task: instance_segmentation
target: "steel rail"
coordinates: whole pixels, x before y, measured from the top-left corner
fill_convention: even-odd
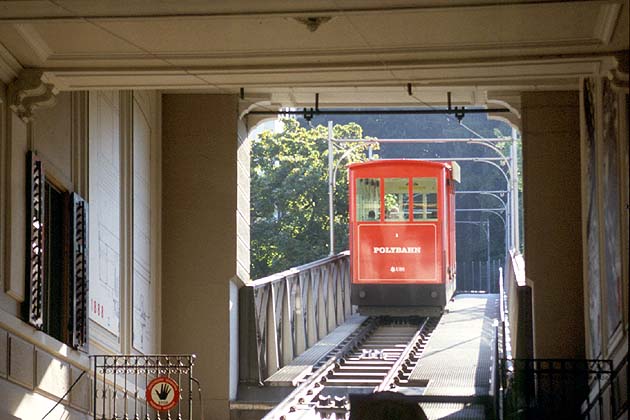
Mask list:
[[[416,366],[428,338],[437,324],[436,318],[401,318],[397,321],[381,317],[370,317],[348,341],[331,352],[331,356],[311,374],[306,376],[302,383],[263,418],[285,420],[310,416],[325,418],[347,414],[349,407],[348,395],[335,395],[341,387],[347,392],[355,388],[368,388],[375,392],[380,392],[400,386],[396,379],[406,375],[410,365]],[[404,329],[415,328],[413,334],[405,336]],[[404,328],[399,332],[391,331],[398,325]],[[377,352],[379,357],[374,357],[370,352]],[[400,351],[401,344],[406,346]]]
[[[304,382],[288,395],[285,399],[266,415],[262,419],[285,419],[286,413],[293,412],[297,404],[304,404],[307,396],[311,398],[316,395],[313,388],[320,388],[319,391],[324,388],[322,381],[326,376],[345,355],[354,348],[371,333],[377,328],[377,318],[371,317],[365,321],[360,330],[355,336],[338,350],[333,350],[336,354],[330,358],[321,366]]]
[[[411,353],[427,331],[425,329],[432,318],[426,318],[421,325],[399,358],[394,364],[383,380],[380,385],[375,388],[375,392],[381,392],[389,390],[394,379],[397,375],[403,363],[407,361],[410,353]]]

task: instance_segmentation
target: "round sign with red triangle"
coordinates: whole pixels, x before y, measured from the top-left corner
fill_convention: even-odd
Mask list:
[[[176,406],[179,401],[180,393],[179,387],[175,381],[168,377],[157,377],[148,384],[146,390],[146,399],[149,405],[156,410],[161,411],[166,411],[171,409]]]

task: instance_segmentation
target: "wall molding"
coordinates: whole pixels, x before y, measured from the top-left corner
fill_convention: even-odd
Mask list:
[[[0,80],[5,83],[9,83],[19,75],[22,70],[22,66],[20,64],[6,48],[0,43]]]
[[[81,195],[84,199],[89,201],[89,93],[84,91],[82,92],[72,92],[71,101],[72,116],[71,117],[72,124],[71,128],[72,146],[72,182],[74,186],[74,190]]]
[[[580,77],[594,74],[611,55],[596,56],[552,57],[547,59],[527,60],[522,57],[479,61],[446,59],[434,62],[419,60],[391,61],[387,66],[388,71],[384,71],[383,62],[346,63],[342,66],[331,64],[318,65],[315,69],[312,63],[298,63],[258,66],[253,62],[247,69],[240,66],[219,65],[211,68],[202,66],[192,69],[181,67],[174,69],[121,68],[117,67],[95,70],[79,68],[47,69],[46,75],[50,81],[64,90],[109,89],[127,89],[131,87],[141,87],[145,89],[177,89],[192,93],[201,91],[208,92],[238,94],[239,88],[244,87],[246,92],[255,90],[261,95],[260,87],[264,85],[268,91],[299,88],[305,90],[321,91],[322,86],[337,89],[322,98],[322,103],[335,95],[346,95],[364,90],[370,91],[388,86],[392,91],[386,94],[394,95],[394,91],[404,93],[405,83],[410,83],[427,88],[450,86],[518,90],[561,90],[569,88],[577,90]],[[400,79],[392,80],[392,74]]]
[[[35,27],[31,24],[24,23],[26,24],[17,24],[13,26],[20,36],[28,45],[34,53],[38,60],[42,63],[49,59],[53,52],[46,42],[41,36]]]
[[[1,310],[0,311],[0,328],[4,329],[10,334],[16,336],[25,341],[34,345],[36,349],[40,349],[69,364],[77,368],[89,371],[90,363],[88,355],[76,350],[41,331],[34,328],[18,318]]]
[[[10,201],[6,198],[9,191],[8,180],[10,180],[10,175],[8,171],[9,166],[8,161],[10,155],[10,151],[7,146],[8,143],[7,134],[6,88],[2,82],[0,82],[0,274],[1,278],[0,283],[0,293],[6,290],[7,274],[9,270],[5,271],[5,264],[6,262],[5,253],[7,225],[8,220],[7,215],[7,206]]]
[[[133,91],[127,90],[120,92],[120,179],[121,183],[120,216],[120,317],[120,331],[121,349],[123,353],[130,354],[133,347],[133,289],[134,267],[134,228],[133,219],[134,215],[133,202],[133,183],[134,167],[133,142],[134,138],[133,99]]]
[[[621,11],[622,5],[619,3],[611,3],[605,4],[600,4],[600,8],[594,31],[594,36],[601,41],[602,44],[607,45],[610,43]]]

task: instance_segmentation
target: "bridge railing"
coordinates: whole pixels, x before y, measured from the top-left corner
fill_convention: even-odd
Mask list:
[[[240,381],[245,382],[262,382],[345,321],[352,311],[350,300],[350,262],[348,251],[250,282],[239,290],[239,299]]]

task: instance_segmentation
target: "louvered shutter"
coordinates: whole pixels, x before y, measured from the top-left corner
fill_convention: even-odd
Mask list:
[[[31,151],[27,155],[27,216],[26,256],[27,260],[26,286],[27,296],[25,304],[26,319],[32,325],[39,329],[43,328],[43,317],[45,282],[44,259],[44,231],[45,209],[45,179],[42,161]]]
[[[71,252],[70,259],[70,298],[71,343],[74,348],[87,352],[88,334],[88,297],[89,293],[88,270],[88,203],[76,193],[72,193],[70,197],[71,212],[70,234],[71,234],[70,243]]]

